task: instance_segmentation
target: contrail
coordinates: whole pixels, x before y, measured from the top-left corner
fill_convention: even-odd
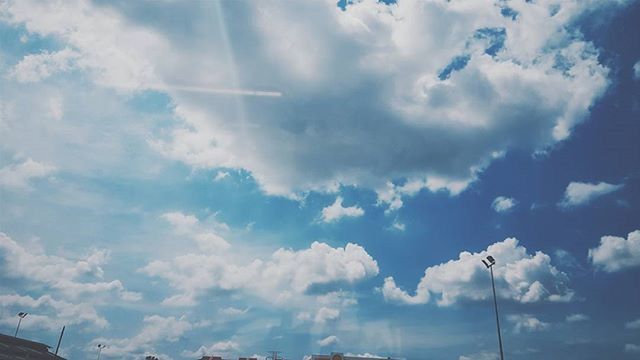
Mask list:
[[[262,97],[281,97],[283,92],[275,91],[268,91],[248,89],[230,88],[219,88],[203,86],[186,85],[154,84],[142,84],[137,86],[133,85],[117,84],[112,84],[105,84],[110,87],[126,90],[132,90],[136,89],[144,90],[167,91],[179,91],[210,94],[223,95],[255,96]]]
[[[201,86],[175,85],[152,86],[154,85],[146,87],[153,90],[175,90],[189,92],[204,93],[226,95],[256,96],[263,97],[281,97],[283,93],[276,91],[267,91],[244,89],[220,88],[216,88]]]

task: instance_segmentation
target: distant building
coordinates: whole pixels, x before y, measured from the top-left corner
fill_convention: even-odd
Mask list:
[[[50,347],[48,345],[24,339],[2,334],[0,334],[0,360],[67,360],[62,357],[55,355],[49,351]]]

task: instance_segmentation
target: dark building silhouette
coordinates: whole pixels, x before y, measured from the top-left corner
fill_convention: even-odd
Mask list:
[[[0,360],[66,360],[65,358],[55,355],[49,351],[50,347],[45,344],[11,336],[2,334],[0,334]]]

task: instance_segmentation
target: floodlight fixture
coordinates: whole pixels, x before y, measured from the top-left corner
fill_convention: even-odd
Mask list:
[[[106,345],[102,344],[98,344],[97,347],[98,349],[97,360],[99,360],[101,355],[101,350],[107,347]]]
[[[17,337],[21,323],[22,319],[23,319],[29,314],[26,312],[20,312],[16,314],[19,318],[19,319],[14,336],[15,337]]]

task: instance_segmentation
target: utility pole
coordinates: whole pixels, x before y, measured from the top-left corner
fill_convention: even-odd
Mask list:
[[[498,310],[496,293],[495,288],[494,276],[493,271],[493,267],[496,263],[494,258],[490,255],[486,257],[486,260],[482,259],[483,264],[490,269],[492,287],[494,304],[496,319],[498,337],[500,354],[500,360],[504,360],[503,348],[501,336],[499,317]]]
[[[57,358],[58,351],[60,346],[61,342],[65,329],[66,326],[63,326],[59,339],[57,345],[55,352],[55,358]]]

